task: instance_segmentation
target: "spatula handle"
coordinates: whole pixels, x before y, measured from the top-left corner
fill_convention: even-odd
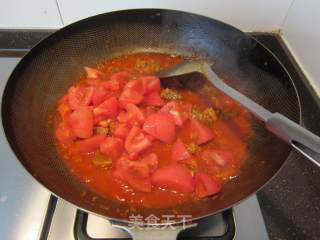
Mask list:
[[[282,139],[290,144],[297,150],[301,153],[320,167],[320,137],[314,134],[282,115],[278,113],[273,113],[271,117],[267,120],[266,125],[267,129],[269,130]]]

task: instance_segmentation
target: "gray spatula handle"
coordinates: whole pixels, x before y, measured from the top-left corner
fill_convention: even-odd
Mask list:
[[[205,63],[203,65],[202,72],[207,76],[208,80],[216,86],[220,90],[238,102],[252,113],[261,120],[265,122],[267,129],[291,145],[301,153],[320,167],[320,138],[314,134],[280,114],[278,113],[272,113],[267,110],[253,101],[236,90],[232,88],[222,81],[214,72],[209,64]]]
[[[266,125],[267,129],[269,130],[279,137],[293,146],[297,150],[316,164],[320,167],[320,137],[317,136],[289,119],[278,113],[273,113],[269,119],[267,120]]]

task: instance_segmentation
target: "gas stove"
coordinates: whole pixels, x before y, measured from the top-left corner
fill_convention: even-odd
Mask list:
[[[130,239],[129,233],[113,227],[109,221],[96,215],[86,213],[80,210],[76,206],[55,197],[32,178],[16,158],[8,144],[1,124],[0,132],[0,239],[49,240],[88,240],[97,239],[101,240],[114,239]],[[179,235],[177,239],[233,239],[244,240],[269,239],[256,195],[249,198],[234,207],[219,214],[203,219],[197,223],[197,227],[185,230]],[[320,111],[312,96],[312,92],[298,67],[292,63],[292,58],[281,41],[274,34],[253,34],[256,38],[266,44],[277,55],[287,68],[301,94],[302,114],[302,124],[315,131],[319,131],[317,124]],[[14,67],[29,48],[44,37],[51,33],[50,31],[23,31],[16,33],[12,31],[7,31],[3,34],[0,33],[0,94],[1,96],[8,78]],[[263,209],[264,215],[270,228],[270,221],[278,220],[279,212],[274,213],[268,202],[270,190],[258,193],[259,199],[267,206]],[[299,155],[291,154],[288,160],[289,170],[308,169],[308,174],[313,173],[308,166]],[[306,186],[307,182],[300,178],[290,180],[296,185],[301,185],[307,196],[308,201],[314,185]],[[276,200],[287,199],[293,197],[306,203],[303,193],[298,196],[294,193],[287,192]],[[292,232],[292,228],[284,224],[289,239],[301,230],[301,226]],[[272,189],[277,189],[276,185],[280,184],[283,190],[283,181],[273,180],[270,184]],[[307,218],[314,227],[318,218]],[[294,204],[287,202],[288,208],[283,211],[289,211]],[[318,216],[316,207],[309,215]],[[283,171],[279,174],[281,180],[287,176]],[[299,163],[298,167],[293,163]],[[281,193],[277,192],[277,197]],[[285,181],[285,185],[289,184]],[[271,230],[271,238],[273,234]]]
[[[61,199],[55,197],[31,177],[16,158],[13,153],[8,144],[1,125],[0,136],[0,151],[1,155],[0,184],[0,239],[15,239],[34,240],[38,239],[45,240],[88,240],[97,239],[101,240],[108,239],[130,239],[130,235],[126,232],[120,229],[112,227],[108,220],[92,214],[88,214],[75,206]],[[268,239],[268,237],[263,219],[256,196],[254,195],[233,208],[225,211],[220,214],[205,218],[197,222],[197,227],[185,230],[179,234],[178,239],[236,239],[240,240],[245,239]],[[0,57],[0,91],[2,95],[6,82],[15,65],[19,62],[20,58],[12,57]]]

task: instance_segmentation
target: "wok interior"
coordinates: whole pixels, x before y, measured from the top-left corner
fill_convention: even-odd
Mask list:
[[[56,102],[83,73],[83,66],[94,66],[105,59],[133,52],[158,52],[182,55],[186,57],[198,57],[214,62],[214,70],[232,86],[273,112],[280,112],[295,121],[299,121],[299,107],[297,94],[286,72],[275,59],[270,60],[270,53],[254,40],[236,29],[214,20],[192,14],[174,11],[173,10],[132,10],[116,12],[100,15],[75,23],[55,33],[32,50],[18,65],[9,79],[3,98],[2,113],[3,123],[8,140],[18,158],[29,172],[41,183],[55,194],[82,208],[110,218],[126,221],[128,215],[139,213],[145,216],[152,214],[159,215],[172,213],[170,209],[156,209],[141,207],[135,212],[128,211],[129,205],[98,196],[75,178],[65,166],[58,154],[55,145],[53,123],[51,118]],[[250,155],[243,166],[240,176],[225,185],[218,198],[175,207],[177,213],[196,218],[220,211],[241,200],[257,190],[277,172],[289,154],[290,148],[265,130],[263,124],[252,118],[254,133],[250,143]],[[195,84],[194,90],[200,90],[201,86]],[[90,201],[94,195],[97,201]]]

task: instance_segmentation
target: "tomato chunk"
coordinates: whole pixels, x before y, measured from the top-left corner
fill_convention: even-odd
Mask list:
[[[221,167],[226,167],[224,166],[228,165],[231,161],[232,163],[233,155],[231,152],[223,150],[211,149],[206,149],[202,154],[202,156],[205,160],[212,161]]]
[[[110,76],[110,80],[106,81],[101,83],[101,86],[105,88],[105,89],[109,91],[118,92],[122,91],[122,90],[128,79],[129,75],[127,72],[117,72],[119,73],[115,73]]]
[[[151,153],[147,155],[146,156],[139,160],[139,162],[146,164],[149,168],[150,173],[153,173],[158,167],[158,158],[156,154],[155,153]]]
[[[71,113],[71,109],[67,103],[65,102],[61,102],[63,103],[60,103],[57,109],[57,110],[59,113],[59,114],[62,119],[63,120],[67,118],[70,114]]]
[[[73,86],[69,88],[68,93],[68,101],[70,108],[74,110],[79,108],[80,107],[87,106],[91,103],[94,90],[94,87],[80,87],[82,86],[75,87]]]
[[[129,81],[125,86],[125,89],[129,89],[134,91],[142,95],[144,95],[146,91],[146,88],[144,82],[142,80],[138,79],[138,80]]]
[[[156,76],[144,76],[140,78],[140,79],[145,87],[145,89],[146,93],[159,92],[160,90],[160,79]]]
[[[166,143],[170,143],[174,141],[175,135],[175,130],[176,132],[174,121],[171,115],[167,113],[156,113],[148,116],[145,121],[143,125],[143,130],[152,136],[161,141]]]
[[[107,137],[100,145],[100,151],[104,154],[114,159],[115,159],[121,155],[123,151],[123,143],[122,139],[114,137]]]
[[[88,138],[92,136],[93,132],[93,114],[92,107],[81,107],[71,113],[68,119],[70,127],[71,127],[72,131],[77,137],[82,138]]]
[[[143,112],[137,106],[133,104],[130,103],[126,105],[126,112],[121,112],[118,116],[117,118],[119,122],[124,123],[131,126],[134,125],[139,125],[143,123],[145,119]]]
[[[56,134],[56,138],[60,141],[65,143],[66,142],[74,140],[76,137],[75,135],[69,127],[67,123],[63,122],[61,122],[58,126],[55,133]]]
[[[100,87],[95,88],[92,98],[92,100],[93,106],[97,106],[103,102],[105,99],[106,101],[107,93],[107,89],[106,91],[103,87],[99,86]]]
[[[197,144],[199,144],[199,145],[207,142],[213,139],[213,135],[212,131],[197,120],[193,119],[190,123],[190,130],[191,138],[195,139]]]
[[[161,98],[159,93],[157,92],[153,92],[149,94],[144,97],[143,102],[144,103],[148,105],[155,106],[162,106],[164,105],[164,101]]]
[[[130,131],[125,141],[125,147],[126,151],[130,154],[138,154],[146,149],[151,146],[151,142],[152,143],[146,136],[139,127],[135,126],[130,130]]]
[[[141,123],[144,122],[145,118],[143,113],[136,105],[132,104],[128,104],[126,107],[126,109],[129,113],[133,115],[135,119]]]
[[[151,192],[151,188],[152,188],[151,184],[149,167],[144,163],[136,161],[132,161],[126,158],[127,157],[123,157],[117,160],[116,169],[114,173],[115,176],[126,182],[134,189],[138,191],[145,192]]]
[[[120,137],[118,138],[124,139],[126,138],[129,132],[129,129],[126,124],[118,124],[115,129],[114,128],[113,135],[116,137]]]
[[[94,110],[93,111],[95,115],[102,115],[106,117],[113,118],[114,118],[118,115],[119,105],[118,101],[116,97],[112,97],[108,99],[101,103],[98,107],[94,108]]]
[[[109,90],[114,91],[121,91],[123,88],[125,84],[128,80],[129,75],[128,72],[122,71],[124,72],[121,72],[115,73],[110,76],[110,80],[104,83],[104,87]]]
[[[191,157],[191,156],[185,146],[181,140],[182,139],[177,139],[177,140],[172,147],[171,152],[171,159],[176,162],[181,161],[182,161]]]
[[[101,143],[105,140],[105,136],[103,135],[98,135],[82,140],[79,143],[79,147],[81,151],[86,153],[88,152],[92,152],[97,150],[98,149],[99,149]]]
[[[139,104],[143,99],[143,95],[140,93],[134,90],[130,89],[124,89],[119,98],[119,101],[122,107],[124,107],[128,104],[130,103],[135,104]]]
[[[197,197],[202,198],[208,197],[218,193],[221,189],[222,187],[221,183],[214,179],[214,178],[207,174],[198,172],[199,173],[196,173],[194,177],[195,179],[195,192]]]
[[[172,115],[173,118],[176,125],[181,127],[187,121],[189,117],[189,114],[187,110],[180,104],[174,101],[172,101],[168,103],[160,109],[160,112],[166,112]]]
[[[166,166],[157,169],[153,174],[151,178],[151,180],[152,184],[158,187],[164,188],[176,191],[188,193],[192,193],[194,190],[194,181],[192,176],[186,167],[182,165],[178,164],[174,164]]]

